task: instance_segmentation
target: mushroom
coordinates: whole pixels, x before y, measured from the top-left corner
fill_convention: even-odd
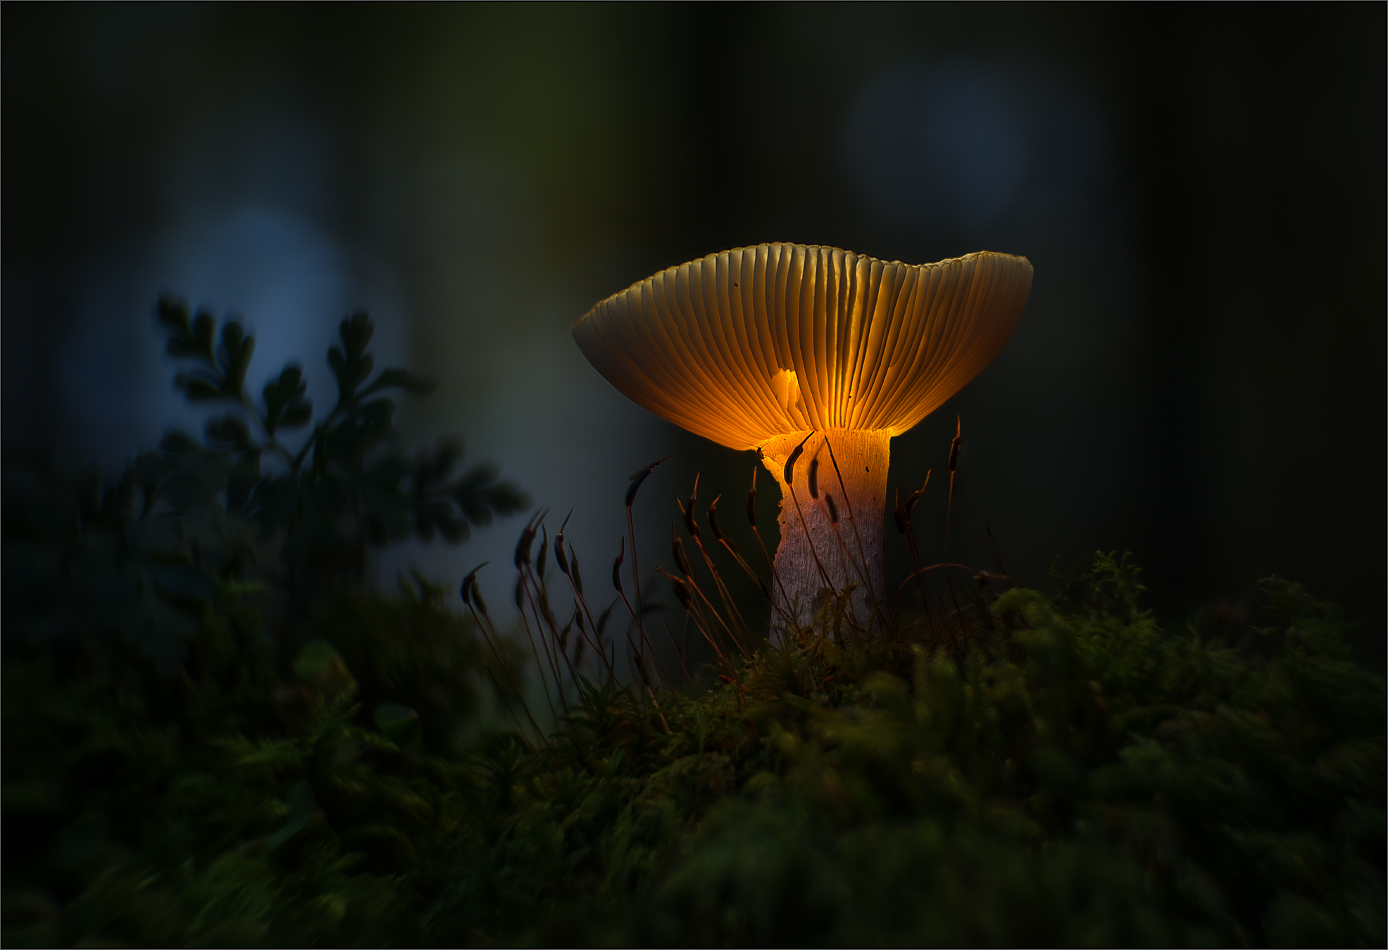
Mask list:
[[[830,247],[775,243],[730,250],[666,269],[596,304],[573,325],[574,338],[587,359],[613,386],[644,408],[693,432],[736,450],[755,450],[781,487],[780,542],[774,559],[773,626],[807,618],[833,593],[858,584],[849,608],[858,624],[869,624],[883,593],[882,542],[890,441],[940,406],[984,369],[1009,340],[1028,298],[1033,270],[1027,258],[984,251],[923,266],[887,262]]]

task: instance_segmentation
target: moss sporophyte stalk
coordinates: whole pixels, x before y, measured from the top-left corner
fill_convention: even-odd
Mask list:
[[[1014,330],[1029,295],[1033,270],[1027,259],[984,251],[926,266],[887,262],[829,247],[767,244],[714,254],[661,272],[599,303],[573,326],[574,337],[587,358],[616,388],[653,413],[723,445],[756,452],[781,487],[781,542],[775,557],[772,627],[811,618],[821,605],[851,585],[848,618],[858,627],[885,627],[882,540],[890,441],[940,406],[993,361]]]

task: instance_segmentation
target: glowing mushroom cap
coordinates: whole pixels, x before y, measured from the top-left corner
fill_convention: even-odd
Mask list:
[[[1023,257],[983,251],[923,266],[886,262],[834,248],[788,244],[765,244],[718,253],[667,269],[600,302],[574,324],[573,334],[584,355],[609,382],[639,405],[695,433],[734,449],[753,449],[785,433],[832,429],[884,430],[892,435],[908,430],[972,380],[997,356],[1016,328],[1032,283],[1032,265]]]

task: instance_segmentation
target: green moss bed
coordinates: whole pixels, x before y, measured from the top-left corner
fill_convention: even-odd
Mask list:
[[[326,600],[311,620],[314,638],[283,668],[250,593],[223,589],[210,602],[184,661],[172,676],[142,651],[80,635],[45,648],[11,643],[4,660],[4,941],[7,946],[308,945],[1383,945],[1384,923],[1385,680],[1350,661],[1334,612],[1291,583],[1265,583],[1271,626],[1166,629],[1140,608],[1134,570],[1103,556],[1085,577],[1045,592],[1017,588],[980,607],[968,642],[932,645],[904,634],[843,646],[809,628],[748,660],[739,683],[658,694],[659,710],[612,682],[588,685],[544,741],[486,715],[475,627],[447,609],[442,593],[416,583],[394,597],[343,594]]]

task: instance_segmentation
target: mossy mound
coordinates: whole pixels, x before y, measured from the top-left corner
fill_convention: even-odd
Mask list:
[[[658,692],[658,710],[613,682],[588,686],[544,742],[478,725],[475,633],[423,586],[394,599],[329,603],[294,671],[266,639],[243,634],[255,613],[236,592],[221,595],[190,662],[171,678],[139,652],[77,639],[62,648],[9,647],[4,669],[5,945],[456,945],[460,944],[815,945],[1382,945],[1385,941],[1385,680],[1350,661],[1335,613],[1291,583],[1265,584],[1274,623],[1264,628],[1166,629],[1140,608],[1130,567],[1103,557],[1083,580],[1048,592],[1016,589],[979,608],[967,640],[938,646],[904,633],[845,646],[805,629],[747,662],[740,680],[697,695]],[[439,685],[457,677],[459,704]]]

